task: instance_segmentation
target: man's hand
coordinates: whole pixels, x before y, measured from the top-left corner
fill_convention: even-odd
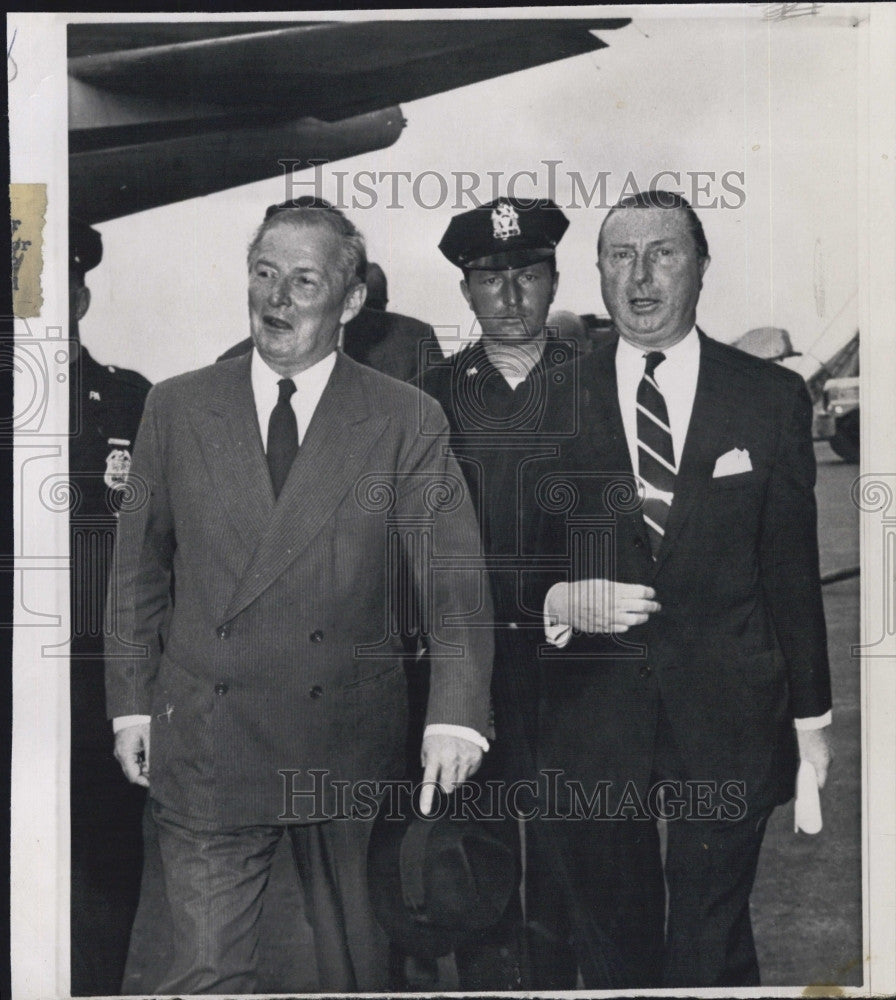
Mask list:
[[[420,800],[420,807],[423,815],[428,815],[431,810],[435,790],[434,784],[438,784],[446,794],[450,794],[456,787],[477,771],[482,759],[482,750],[473,742],[461,737],[439,734],[431,734],[424,737],[421,752],[421,760],[424,767],[423,784]]]
[[[129,781],[145,787],[149,787],[149,774],[150,722],[134,724],[120,730],[115,735],[115,748],[114,755],[120,764],[125,775]]]
[[[824,788],[830,763],[832,759],[832,753],[828,726],[820,729],[796,730],[800,760],[810,762],[816,770],[819,788]]]
[[[599,579],[588,579],[567,583],[556,583],[547,594],[545,611],[552,623],[570,626],[577,630],[588,634],[625,632],[632,626],[645,623],[651,614],[659,610],[661,606],[654,600],[655,592],[652,588],[637,584],[629,584]]]

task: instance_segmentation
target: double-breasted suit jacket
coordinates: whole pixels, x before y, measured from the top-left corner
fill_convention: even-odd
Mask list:
[[[436,642],[428,720],[485,729],[493,642],[489,629],[472,627],[471,619],[492,614],[487,581],[479,560],[478,527],[458,468],[447,446],[447,426],[441,408],[417,390],[339,356],[280,496],[274,499],[250,383],[250,354],[162,382],[150,393],[134,456],[131,504],[121,513],[115,582],[110,599],[115,625],[107,668],[108,715],[151,714],[150,794],[175,812],[225,826],[277,823],[279,817],[308,819],[321,805],[300,795],[284,802],[285,771],[302,771],[290,778],[292,790],[311,787],[310,769],[325,771],[328,779],[375,781],[402,775],[407,697],[400,630],[394,624],[393,563],[411,549]],[[448,555],[465,568],[440,572],[436,562]]]
[[[560,557],[560,568],[543,580],[596,577],[652,586],[661,607],[646,623],[617,636],[575,634],[566,649],[544,651],[540,748],[542,763],[587,783],[610,781],[607,803],[620,796],[630,780],[642,797],[648,793],[660,704],[664,708],[689,779],[742,785],[727,792],[733,802],[714,801],[725,820],[745,802],[751,811],[787,800],[793,793],[796,759],[793,718],[822,716],[831,706],[826,638],[819,580],[810,399],[800,376],[700,335],[700,375],[664,538],[654,561],[638,501],[618,400],[614,340],[581,361],[579,434],[566,448],[545,486],[538,545],[541,552]],[[734,474],[722,476],[716,462],[735,448],[748,453]],[[586,559],[588,531],[613,540]],[[570,492],[547,489],[565,480],[574,485]]]

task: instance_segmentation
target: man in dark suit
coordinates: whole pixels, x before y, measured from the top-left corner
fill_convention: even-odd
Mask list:
[[[377,991],[387,986],[387,945],[369,904],[365,872],[370,802],[380,782],[402,776],[407,709],[401,626],[389,582],[397,575],[390,559],[406,557],[428,622],[433,677],[422,749],[425,779],[450,791],[477,768],[485,748],[492,632],[473,623],[491,610],[474,513],[459,470],[447,447],[447,425],[439,407],[417,391],[336,353],[340,328],[362,308],[366,262],[363,239],[343,214],[328,206],[296,208],[289,204],[270,208],[249,250],[249,310],[253,352],[161,383],[150,393],[133,464],[134,496],[121,515],[115,585],[109,600],[116,632],[107,646],[108,710],[116,731],[116,754],[128,779],[149,787],[176,941],[169,970],[149,993],[250,992],[256,987],[257,923],[275,846],[288,830],[314,936],[321,991]],[[444,572],[409,556],[420,549],[468,558],[465,570]],[[420,796],[424,813],[431,807],[432,787]]]
[[[543,639],[541,610],[522,606],[520,581],[528,557],[522,546],[526,519],[533,513],[532,471],[556,451],[557,442],[571,430],[573,376],[555,377],[577,352],[574,339],[561,339],[547,327],[548,312],[556,294],[558,279],[555,250],[569,223],[562,211],[551,201],[526,202],[504,197],[453,217],[439,245],[443,255],[463,272],[460,289],[481,328],[481,337],[446,359],[426,364],[417,384],[440,402],[449,420],[452,448],[465,475],[477,507],[484,550],[489,562],[496,617],[496,652],[492,683],[495,741],[477,781],[525,782],[534,778],[537,719],[537,644]],[[516,898],[500,924],[455,954],[461,990],[523,989],[529,985],[521,908]],[[559,942],[533,941],[533,963],[563,961]],[[554,906],[552,889],[549,898],[528,893],[527,908],[533,922],[540,908]],[[532,824],[527,830],[527,865],[532,868],[537,836]],[[506,833],[519,847],[519,835],[513,815],[507,817]]]
[[[583,360],[579,391],[580,433],[542,484],[545,499],[539,546],[565,563],[545,597],[549,652],[544,652],[539,747],[542,765],[563,772],[552,807],[568,819],[554,823],[565,881],[565,912],[586,987],[721,987],[757,985],[759,977],[748,906],[766,822],[774,806],[792,797],[798,758],[812,764],[820,787],[827,773],[831,694],[819,576],[810,399],[800,376],[712,340],[695,327],[696,307],[710,256],[701,223],[685,199],[665,192],[650,192],[623,200],[604,221],[597,249],[603,296],[618,336]],[[664,867],[654,818],[669,819]]]

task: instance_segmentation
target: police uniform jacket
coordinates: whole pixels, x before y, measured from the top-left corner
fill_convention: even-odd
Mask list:
[[[466,478],[477,509],[485,554],[488,560],[496,615],[496,652],[492,686],[496,744],[487,763],[517,777],[528,777],[532,770],[537,724],[538,683],[536,649],[544,641],[542,609],[524,599],[525,581],[535,568],[528,524],[535,511],[534,490],[546,462],[557,453],[559,443],[574,430],[575,346],[574,342],[548,338],[541,358],[523,382],[512,389],[502,373],[493,365],[481,341],[426,369],[417,383],[442,404],[451,428],[451,445]]]

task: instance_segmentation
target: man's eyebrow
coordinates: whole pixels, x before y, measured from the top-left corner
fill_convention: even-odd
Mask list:
[[[650,241],[646,244],[647,248],[657,247],[662,245],[676,242],[679,238],[675,236],[667,236],[658,238]],[[630,241],[608,240],[607,246],[615,248],[629,248],[636,246],[636,241]]]
[[[312,265],[299,265],[288,269],[288,273],[293,273],[298,272],[305,273],[320,274],[325,273]],[[253,263],[253,267],[260,264],[279,271],[281,270],[280,266],[264,257],[257,257]]]

